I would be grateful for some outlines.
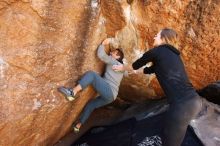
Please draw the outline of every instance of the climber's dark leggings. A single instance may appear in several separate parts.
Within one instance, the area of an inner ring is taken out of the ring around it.
[[[162,139],[163,141],[163,146],[180,146],[184,138],[188,124],[190,123],[190,120],[194,118],[199,112],[202,106],[202,101],[200,97],[198,96],[196,96],[196,97],[185,100],[187,99],[185,99],[181,101],[171,103],[166,116],[165,121],[165,125],[163,133],[164,134]]]

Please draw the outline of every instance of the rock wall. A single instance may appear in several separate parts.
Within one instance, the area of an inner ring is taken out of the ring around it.
[[[90,87],[80,94],[80,98],[72,103],[67,102],[57,91],[57,87],[61,85],[74,86],[76,82],[85,71],[94,70],[101,74],[103,70],[103,63],[98,60],[96,56],[96,49],[98,44],[106,37],[116,37],[120,46],[124,49],[127,62],[131,63],[141,55],[145,51],[152,47],[153,37],[159,29],[166,27],[173,27],[179,34],[180,38],[182,55],[187,71],[192,82],[196,88],[201,88],[209,83],[220,79],[220,66],[219,62],[220,58],[219,48],[220,44],[220,2],[217,0],[201,0],[195,1],[187,0],[183,1],[179,0],[156,1],[150,0],[76,0],[72,1],[64,0],[1,0],[0,5],[0,113],[0,145],[17,145],[52,145],[68,132],[70,125],[77,117],[85,104],[94,94],[94,90]],[[155,98],[163,94],[156,80],[154,75],[131,75],[123,80],[119,96],[134,101],[142,100],[151,97]]]

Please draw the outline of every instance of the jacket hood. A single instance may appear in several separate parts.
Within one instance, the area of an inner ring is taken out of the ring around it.
[[[180,51],[178,50],[173,46],[168,44],[163,44],[165,45],[161,45],[157,47],[164,47],[169,49],[173,52],[178,55],[180,55]]]

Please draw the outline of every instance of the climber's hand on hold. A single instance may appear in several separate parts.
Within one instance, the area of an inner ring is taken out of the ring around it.
[[[110,39],[112,38],[107,38],[102,41],[102,45],[108,45],[110,43]]]

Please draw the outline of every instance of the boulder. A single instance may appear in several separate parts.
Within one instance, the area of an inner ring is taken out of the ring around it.
[[[46,0],[1,0],[0,5],[0,113],[0,145],[20,146],[27,145],[52,145],[55,143],[68,132],[73,121],[75,121],[84,106],[95,94],[94,90],[90,87],[80,94],[80,98],[73,102],[67,102],[62,95],[57,92],[57,87],[62,85],[73,87],[85,71],[93,70],[101,74],[104,68],[104,64],[96,57],[96,48],[105,37],[115,37],[118,43],[123,48],[128,63],[132,63],[136,59],[145,51],[152,47],[153,37],[159,29],[166,27],[172,27],[179,33],[181,45],[180,49],[187,71],[192,82],[197,89],[201,88],[210,83],[219,79],[220,74],[219,53],[220,40],[219,33],[220,27],[219,23],[220,3],[215,0],[204,1],[200,0],[196,1],[187,0],[185,1],[177,0],[157,1],[97,0],[58,0],[54,1]],[[131,75],[123,80],[120,90],[119,96],[127,100],[134,102],[140,102],[149,98],[159,98],[163,93],[154,75]]]
[[[198,137],[202,142],[205,146],[219,146],[220,144],[220,105],[216,104],[210,102],[205,99],[203,99],[203,107],[202,109],[195,119],[192,120],[190,124],[193,128],[195,132]]]
[[[220,105],[220,81],[216,82],[210,84],[203,88],[199,90],[198,91],[199,95],[205,98],[209,101],[216,104]]]

